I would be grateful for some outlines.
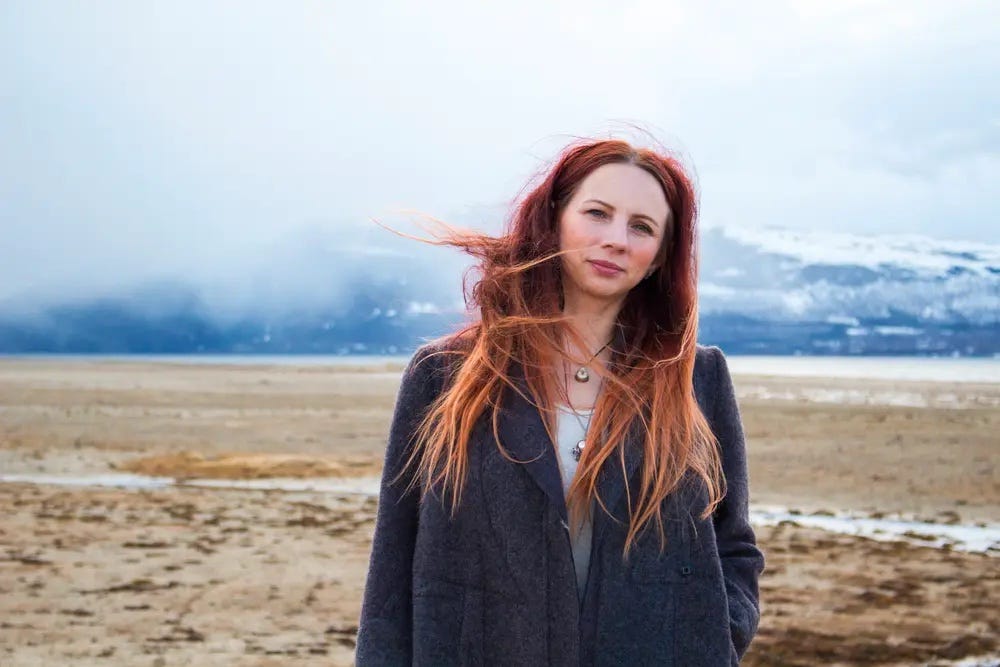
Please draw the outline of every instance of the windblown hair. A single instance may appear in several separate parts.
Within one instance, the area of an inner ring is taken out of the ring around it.
[[[415,468],[411,484],[419,483],[424,495],[432,488],[447,490],[452,512],[457,512],[468,471],[470,434],[489,408],[493,434],[502,454],[513,461],[500,440],[497,417],[505,392],[519,391],[539,409],[550,436],[555,433],[556,406],[563,387],[552,370],[563,359],[578,365],[588,362],[566,354],[563,341],[573,339],[581,350],[586,345],[563,313],[558,219],[582,180],[597,168],[614,162],[636,165],[655,177],[662,187],[670,211],[654,274],[634,287],[627,296],[617,317],[618,344],[612,344],[610,365],[593,369],[606,383],[595,407],[589,432],[602,435],[584,449],[567,501],[572,531],[578,531],[594,500],[611,515],[597,491],[598,473],[609,458],[625,473],[625,439],[638,431],[642,455],[637,498],[628,497],[629,521],[624,557],[648,523],[653,522],[664,547],[665,537],[661,505],[691,471],[704,481],[709,500],[701,518],[707,518],[722,499],[725,488],[717,442],[694,397],[692,377],[696,351],[697,317],[696,194],[678,159],[617,140],[597,140],[570,145],[538,184],[518,201],[504,233],[498,237],[450,228],[430,243],[458,247],[477,258],[479,278],[465,293],[470,310],[479,309],[479,319],[450,335],[437,353],[456,355],[449,381],[425,414],[415,434],[416,444],[403,470]],[[511,371],[520,368],[520,384]]]

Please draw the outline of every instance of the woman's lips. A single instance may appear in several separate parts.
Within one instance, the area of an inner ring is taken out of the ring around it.
[[[624,269],[615,264],[596,260],[588,260],[588,261],[598,275],[606,277],[613,277],[618,275],[624,271]]]

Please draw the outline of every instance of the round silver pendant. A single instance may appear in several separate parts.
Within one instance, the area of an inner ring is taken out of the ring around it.
[[[583,383],[588,382],[590,377],[588,370],[584,367],[580,367],[576,372],[574,377],[576,381]]]
[[[585,440],[581,440],[572,448],[571,453],[575,461],[579,461],[586,443]]]

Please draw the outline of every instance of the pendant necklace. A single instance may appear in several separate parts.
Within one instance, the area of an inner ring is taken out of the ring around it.
[[[587,433],[589,430],[590,420],[589,418],[586,424],[581,421],[578,413],[571,408],[574,417],[577,421],[583,431],[582,439],[572,448],[570,452],[575,462],[579,462],[586,444],[586,439]],[[591,419],[593,415],[591,412]]]
[[[592,409],[590,417],[585,425],[580,419],[579,413],[574,409],[570,403],[569,398],[568,386],[565,387],[566,392],[567,406],[583,432],[581,438],[577,443],[570,451],[574,461],[579,462],[586,444],[586,440],[590,424],[598,399],[603,388],[603,382],[594,401],[594,409]],[[577,370],[574,377],[578,382],[587,382],[589,379],[589,373],[585,365]],[[612,341],[609,341],[596,352],[587,363],[588,366]]]
[[[589,382],[590,376],[587,366],[606,348],[611,344],[612,340],[610,340],[600,348],[590,359],[584,366],[579,367],[574,376],[575,380],[581,383]]]

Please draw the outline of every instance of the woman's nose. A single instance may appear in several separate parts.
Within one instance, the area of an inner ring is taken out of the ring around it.
[[[605,226],[603,244],[606,247],[622,250],[627,247],[628,237],[628,220],[621,218],[615,217],[610,224]]]

